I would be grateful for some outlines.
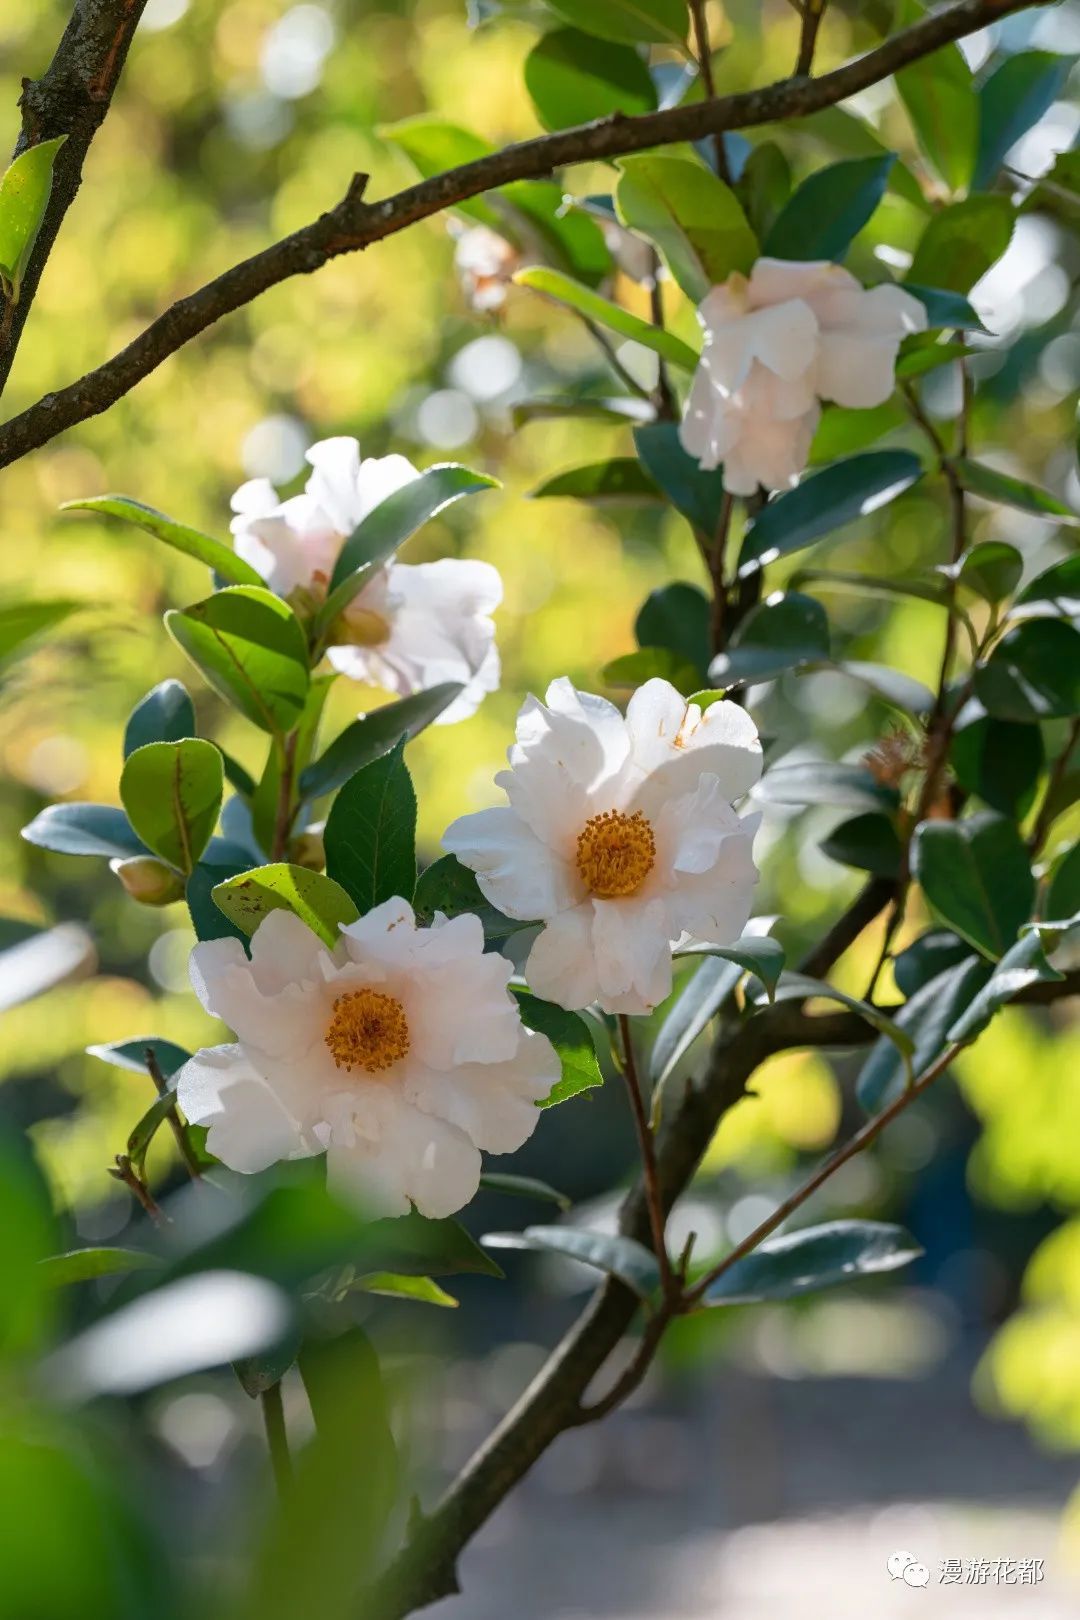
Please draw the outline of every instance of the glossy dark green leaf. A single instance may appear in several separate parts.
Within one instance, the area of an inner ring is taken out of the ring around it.
[[[224,840],[213,839],[202,861],[197,864],[185,886],[185,897],[195,934],[199,941],[230,937],[246,941],[248,934],[220,910],[213,899],[213,892],[221,884],[260,864],[249,851],[238,846],[227,846]]]
[[[673,504],[698,532],[712,540],[719,528],[725,496],[721,470],[703,471],[695,459],[684,450],[680,442],[678,424],[663,422],[634,428],[634,443],[639,458],[646,471]]]
[[[1065,976],[1047,960],[1044,941],[1037,928],[1025,934],[1006,952],[976,996],[959,1015],[947,1034],[950,1041],[970,1041],[988,1025],[995,1013],[1026,989],[1039,982],[1060,982]]]
[[[911,335],[902,343],[895,369],[896,380],[909,380],[923,375],[942,366],[964,358],[975,352],[972,345],[957,340],[945,341],[936,330]]]
[[[901,1226],[861,1220],[837,1220],[765,1239],[756,1249],[736,1262],[707,1289],[703,1302],[712,1306],[743,1304],[790,1298],[865,1276],[885,1273],[910,1263],[923,1253],[922,1247]]]
[[[22,837],[32,844],[58,853],[120,859],[150,853],[136,834],[124,812],[117,807],[87,803],[63,803],[46,807],[22,831]]]
[[[87,1046],[87,1053],[117,1067],[131,1072],[149,1075],[146,1054],[150,1050],[163,1077],[168,1081],[190,1057],[191,1053],[176,1043],[160,1037],[147,1037]]]
[[[925,684],[891,667],[857,660],[845,660],[835,664],[835,668],[868,688],[894,707],[915,715],[927,714],[934,703],[934,694]]]
[[[677,951],[676,955],[705,955],[724,959],[757,977],[770,1000],[785,965],[785,953],[779,942],[763,934],[748,933],[729,945],[688,946]]]
[[[972,950],[969,944],[948,930],[933,928],[928,930],[895,957],[893,964],[893,975],[899,991],[909,999],[923,986],[951,967],[970,959]]]
[[[640,646],[665,648],[691,664],[702,675],[708,664],[710,611],[708,600],[696,586],[677,581],[650,593],[638,614],[635,624],[635,633]]]
[[[6,299],[18,303],[23,277],[30,260],[51,195],[54,163],[68,136],[64,134],[29,147],[17,155],[0,180],[0,280]]]
[[[797,488],[770,501],[747,527],[739,559],[739,575],[746,575],[780,557],[801,549],[845,525],[881,509],[917,482],[923,471],[919,458],[908,450],[882,450],[858,455],[808,475]]]
[[[523,1023],[527,1027],[544,1035],[550,1040],[560,1060],[562,1072],[548,1096],[539,1105],[542,1109],[561,1103],[585,1091],[603,1084],[603,1077],[588,1026],[578,1014],[566,1010],[527,991],[515,987],[514,991]]]
[[[138,748],[126,758],[120,781],[121,797],[135,832],[152,851],[188,876],[210,840],[220,812],[223,790],[223,767],[220,753],[211,742],[189,737],[177,742],[151,742]]]
[[[174,520],[141,502],[124,495],[110,494],[61,503],[60,511],[87,511],[117,518],[141,528],[171,547],[203,563],[222,579],[233,585],[262,587],[264,582],[256,570],[242,559],[226,544]]]
[[[331,792],[345,783],[359,770],[386,754],[403,739],[411,739],[439,716],[462,691],[461,683],[448,682],[424,690],[375,710],[353,723],[337,736],[321,756],[301,773],[300,788],[304,795],[315,798]]]
[[[976,703],[967,721],[962,713],[950,746],[950,763],[958,781],[969,792],[977,795],[988,805],[1015,820],[1030,808],[1044,764],[1045,752],[1039,726],[1000,719],[986,715]]]
[[[1020,579],[1023,569],[1023,558],[1014,546],[998,541],[983,541],[968,549],[956,564],[942,565],[940,572],[952,578],[990,603],[997,603],[1010,596]]]
[[[657,103],[653,82],[640,55],[630,46],[608,45],[599,50],[594,39],[576,29],[566,28],[543,35],[527,56],[524,68],[525,85],[542,124],[552,131],[608,116],[617,112],[631,115],[655,110]]]
[[[1014,825],[1001,815],[982,813],[958,822],[928,821],[917,827],[912,844],[912,870],[932,908],[951,929],[992,960],[1002,957],[1032,913],[1035,889],[1028,854]]]
[[[614,458],[608,461],[590,464],[572,469],[547,480],[531,492],[532,498],[572,497],[594,503],[659,502],[663,501],[663,493],[636,458]]]
[[[822,760],[805,760],[791,764],[779,763],[768,770],[754,789],[754,798],[763,802],[800,805],[823,804],[870,812],[895,810],[899,802],[896,790],[879,782],[864,765]]]
[[[630,1238],[572,1227],[550,1226],[531,1226],[520,1232],[485,1233],[482,1241],[487,1248],[529,1250],[570,1258],[619,1278],[644,1300],[648,1301],[659,1285],[659,1268],[655,1258],[643,1245]]]
[[[820,999],[834,1001],[848,1008],[892,1042],[904,1063],[906,1071],[910,1074],[913,1043],[907,1032],[899,1027],[895,1019],[874,1004],[852,995],[828,983],[797,972],[790,972],[783,975],[774,993],[774,999],[778,1001]]]
[[[648,646],[610,661],[601,671],[601,678],[604,685],[617,688],[637,688],[650,679],[659,678],[666,680],[685,696],[690,697],[699,687],[702,674],[701,667],[668,647]]]
[[[341,886],[323,874],[286,863],[274,863],[242,873],[214,887],[212,897],[221,912],[247,935],[253,934],[263,919],[272,911],[284,909],[293,913],[331,949],[339,942],[341,925],[356,921],[359,915],[356,905]]]
[[[924,286],[905,279],[905,289],[922,302],[926,310],[930,328],[970,331],[984,330],[981,320],[966,298],[959,292],[945,288]]]
[[[979,138],[979,111],[971,71],[958,45],[950,42],[896,73],[894,83],[910,119],[922,154],[938,177],[954,192],[964,191],[972,181]],[[905,26],[926,15],[923,7],[906,0],[895,17],[896,26]]]
[[[514,274],[514,281],[568,307],[586,319],[655,351],[664,359],[686,371],[693,371],[698,363],[698,354],[675,335],[636,316],[560,271],[544,266],[528,266]]]
[[[918,244],[908,277],[916,287],[940,289],[965,295],[1002,256],[1008,247],[1015,224],[1015,212],[1008,199],[1000,195],[978,194],[948,206],[932,216]]]
[[[789,162],[781,147],[773,141],[765,141],[751,149],[739,178],[737,190],[752,228],[759,239],[764,240],[790,197],[792,186],[792,176]]]
[[[560,18],[574,27],[601,39],[618,43],[655,43],[678,47],[686,39],[689,17],[685,0],[549,0],[550,9]]]
[[[501,1194],[512,1197],[552,1203],[565,1212],[572,1206],[572,1199],[547,1183],[532,1177],[509,1174],[485,1172],[480,1179],[480,1186],[482,1190]]]
[[[1011,629],[992,651],[986,663],[975,670],[975,693],[987,711],[997,718],[1032,723],[1051,718],[1068,718],[1080,712],[1080,633],[1070,625],[1056,619],[1028,618]]]
[[[1019,594],[1013,607],[1013,616],[1044,616],[1048,614],[1071,618],[1080,617],[1080,554],[1074,554],[1063,559],[1035,577]]]
[[[62,1287],[81,1282],[158,1268],[162,1264],[158,1257],[145,1251],[122,1247],[87,1247],[53,1256],[39,1262],[49,1286]]]
[[[1041,118],[1062,91],[1076,58],[1045,51],[1033,50],[1017,52],[1006,57],[981,85],[979,92],[980,134],[974,184],[978,187],[991,186],[1010,148]]]
[[[404,739],[388,753],[352,776],[336,795],[324,829],[327,874],[353,899],[361,915],[395,896],[411,901],[416,883],[416,797],[403,756]]]
[[[490,942],[506,938],[529,924],[507,917],[488,902],[480,891],[475,874],[452,855],[445,855],[426,867],[417,880],[413,902],[418,923],[428,926],[438,911],[449,917],[469,913],[478,916],[484,929],[485,939]]]
[[[409,1275],[445,1275],[476,1274],[499,1278],[503,1276],[502,1270],[460,1223],[453,1219],[429,1220],[414,1212],[407,1216],[373,1222],[367,1228],[365,1251],[377,1257],[381,1268]]]
[[[654,1115],[658,1113],[661,1089],[678,1062],[734,991],[743,975],[742,965],[725,957],[709,955],[703,958],[681,989],[659,1030],[653,1044],[649,1067],[654,1093]]]
[[[736,629],[726,651],[717,656],[709,667],[709,678],[726,687],[772,680],[787,670],[806,664],[830,659],[830,639],[827,617],[822,604],[807,596],[794,591],[772,595],[752,610]]]
[[[972,493],[986,500],[1011,506],[1055,522],[1080,523],[1080,516],[1050,493],[1029,482],[1004,473],[968,458],[960,458],[954,464],[965,487]]]
[[[60,623],[83,604],[73,600],[59,599],[31,599],[0,603],[0,668],[20,654],[38,637]]]
[[[1050,877],[1042,910],[1046,917],[1053,920],[1071,919],[1080,912],[1080,844],[1075,844],[1056,864]]]
[[[758,243],[734,192],[705,165],[693,159],[664,152],[650,152],[621,159],[616,201],[620,222],[655,243],[676,282],[694,303],[700,302],[713,287],[735,272],[748,273],[759,254]]]
[[[865,812],[839,825],[821,843],[820,847],[825,854],[838,863],[888,879],[896,878],[901,868],[903,849],[893,821],[886,815],[879,812]]]
[[[229,587],[186,609],[169,611],[165,616],[166,629],[214,687],[246,717],[268,733],[279,734],[292,729],[302,713],[309,686],[307,638],[290,606],[269,591],[249,586]]]
[[[965,947],[966,955],[919,988],[894,1015],[896,1023],[913,1041],[912,1067],[916,1075],[923,1073],[944,1051],[952,1024],[978,994],[992,972],[991,965]],[[894,1044],[883,1037],[873,1047],[860,1072],[856,1084],[857,1099],[864,1110],[872,1114],[894,1101],[908,1084],[908,1071]]]
[[[194,708],[190,697],[182,683],[174,679],[168,679],[154,687],[136,706],[129,718],[125,731],[123,749],[125,759],[140,747],[157,742],[174,742],[197,736]]]
[[[761,251],[767,256],[790,260],[843,260],[852,241],[873,215],[885,192],[895,156],[888,154],[843,161],[818,170],[798,186],[772,226]]]

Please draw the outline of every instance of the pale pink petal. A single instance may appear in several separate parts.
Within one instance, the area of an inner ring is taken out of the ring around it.
[[[279,1160],[304,1157],[319,1151],[318,1143],[305,1137],[298,1121],[235,1044],[199,1050],[177,1073],[175,1086],[178,1103],[190,1124],[208,1126],[207,1148],[229,1168],[245,1174],[258,1173]]]
[[[328,1184],[334,1191],[356,1203],[369,1215],[397,1216],[408,1213],[410,1200],[427,1219],[444,1219],[468,1203],[477,1192],[481,1167],[480,1154],[464,1132],[443,1120],[419,1110],[388,1086],[378,1101],[377,1135],[355,1134],[351,1142],[335,1137],[327,1151]]]
[[[593,937],[599,980],[599,1003],[606,1011],[641,1015],[650,1011],[670,994],[672,980],[671,949],[664,901],[643,894],[620,900],[593,900]]]
[[[461,817],[449,826],[442,838],[443,847],[476,873],[479,886],[487,899],[507,915],[523,921],[541,920],[578,903],[581,885],[571,864],[557,856],[509,806],[493,808]]]
[[[600,988],[592,935],[592,904],[587,902],[569,911],[561,912],[547,923],[532,946],[525,969],[528,985],[537,995],[571,1010],[583,1008],[597,1000]]]
[[[502,1063],[460,1065],[453,1073],[453,1083],[448,1085],[446,1075],[434,1070],[411,1069],[405,1085],[405,1096],[421,1110],[444,1119],[461,1129],[478,1148],[491,1153],[515,1152],[532,1134],[541,1117],[536,1104],[547,1097],[561,1073],[561,1063],[549,1040],[540,1034],[525,1032],[512,1058]]]

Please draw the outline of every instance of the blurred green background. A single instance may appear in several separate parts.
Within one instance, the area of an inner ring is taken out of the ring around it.
[[[451,817],[490,802],[521,697],[561,673],[596,691],[602,665],[633,646],[632,621],[646,591],[674,576],[698,580],[700,563],[684,523],[646,510],[528,499],[529,490],[559,470],[626,449],[626,427],[515,417],[520,401],[605,386],[605,359],[571,318],[516,288],[496,316],[475,315],[458,283],[447,222],[436,219],[274,290],[166,363],[116,407],[6,470],[0,482],[0,596],[64,592],[86,606],[22,665],[0,701],[0,913],[33,921],[83,920],[94,938],[96,970],[0,1016],[0,1076],[11,1115],[27,1124],[58,1198],[84,1238],[108,1239],[129,1214],[103,1173],[147,1102],[140,1080],[83,1055],[86,1045],[153,1031],[192,1047],[216,1036],[186,988],[186,914],[133,907],[103,864],[51,855],[20,842],[18,831],[44,804],[65,796],[115,802],[123,720],[150,685],[176,674],[194,690],[202,729],[253,767],[255,737],[199,684],[159,625],[162,611],[203,595],[205,571],[130,530],[56,512],[64,499],[120,490],[211,533],[227,534],[230,492],[248,476],[296,480],[309,442],[354,433],[366,455],[401,450],[422,465],[452,456],[497,475],[505,485],[411,541],[409,559],[468,553],[498,566],[507,596],[498,619],[504,685],[467,724],[429,730],[410,748],[427,857]],[[538,131],[520,71],[537,31],[519,5],[473,29],[457,0],[385,7],[258,0],[150,0],[119,91],[43,280],[5,402],[10,413],[111,355],[167,304],[337,200],[355,169],[370,172],[369,198],[401,188],[413,173],[379,125],[434,110],[498,143]],[[832,1210],[903,1214],[929,1250],[909,1309],[877,1294],[862,1319],[816,1304],[754,1326],[686,1323],[669,1352],[672,1373],[714,1364],[724,1333],[734,1352],[795,1376],[927,1374],[958,1338],[981,1353],[975,1394],[990,1410],[1026,1417],[1049,1448],[1080,1446],[1080,1036],[1062,1008],[1046,1015],[1009,1010],[958,1067],[959,1090],[935,1096],[833,1195]],[[978,453],[1080,502],[1075,455],[1080,339],[1074,330],[1080,251],[1071,218],[1025,217],[1010,250],[974,300],[1001,341],[978,358]],[[848,1104],[826,1058],[795,1053],[769,1064],[710,1150],[702,1183],[717,1182],[729,1236],[746,1229],[749,1201],[836,1137]],[[854,893],[856,879],[815,847],[831,811],[779,814],[767,817],[759,910],[782,913],[781,937],[803,942]],[[857,758],[889,732],[890,711],[839,675],[786,677],[754,712],[773,745]],[[943,498],[929,484],[827,542],[814,561],[888,576],[940,561],[946,549]],[[933,193],[899,103],[883,85],[852,107],[776,132],[798,171],[866,148],[865,118]],[[940,659],[940,621],[933,607],[832,597],[828,606],[860,651],[932,682]],[[625,1172],[630,1146],[614,1111],[583,1104],[530,1151],[530,1162],[598,1198]],[[787,5],[710,7],[722,90],[787,73],[799,24]],[[63,4],[26,0],[0,14],[0,102],[14,146],[20,76],[41,72],[67,19]],[[924,216],[892,193],[852,258],[869,269],[912,246]],[[1062,532],[1016,511],[982,515],[977,535],[1013,541],[1034,571],[1065,549]],[[822,29],[821,68],[876,38],[883,8],[834,7]],[[1060,101],[1032,134],[1016,166],[1036,174],[1077,136],[1080,107]],[[1043,8],[1009,22],[1011,41],[1080,50],[1076,10]],[[837,982],[861,991],[881,943],[872,930],[842,965]],[[374,699],[339,681],[332,714],[340,724]],[[948,382],[935,373],[923,397],[941,418],[957,408]],[[694,316],[669,285],[670,319],[688,329]],[[644,293],[623,275],[619,296],[642,309]],[[152,1163],[167,1178],[169,1145],[160,1133]],[[587,193],[600,177],[576,171],[573,189]],[[1077,832],[1059,822],[1050,855]],[[648,364],[631,346],[621,357],[631,369]],[[920,443],[902,424],[896,442]]]

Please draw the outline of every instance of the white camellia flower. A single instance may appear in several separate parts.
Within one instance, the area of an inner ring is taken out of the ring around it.
[[[738,272],[710,291],[698,310],[705,341],[681,429],[683,447],[708,470],[723,465],[725,487],[731,494],[750,495],[761,485],[768,489],[792,488],[804,468],[823,399],[856,409],[882,405],[892,394],[897,351],[905,335],[927,329],[927,314],[921,302],[901,287],[889,284],[866,289],[843,267],[825,261],[793,262],[761,257],[747,277]]]
[[[348,605],[335,630],[340,643],[327,649],[331,665],[346,677],[405,696],[445,682],[461,682],[464,689],[435,723],[453,723],[474,714],[485,694],[498,688],[500,671],[492,614],[502,600],[501,576],[489,563],[466,559],[445,559],[411,566],[390,559]],[[251,480],[232,496],[234,547],[282,597],[299,590],[318,597],[326,588],[345,538],[378,504],[420,475],[403,455],[361,459],[357,440],[340,436],[314,444],[306,454],[313,470],[302,493],[281,501],[268,479]]]
[[[495,313],[505,305],[509,287],[514,273],[521,261],[521,254],[510,242],[486,225],[480,224],[464,227],[454,220],[449,227],[455,239],[454,264],[467,300],[476,313]]]
[[[466,1205],[478,1188],[481,1152],[504,1153],[520,1148],[539,1122],[538,1107],[560,1075],[560,1062],[548,1038],[526,1029],[507,986],[513,967],[497,953],[485,954],[482,927],[476,916],[438,917],[430,928],[418,927],[406,901],[393,898],[344,928],[333,952],[293,914],[281,909],[266,916],[252,936],[250,961],[235,937],[197,944],[191,955],[191,980],[203,1007],[235,1030],[238,1044],[202,1049],[177,1073],[176,1096],[189,1121],[209,1126],[208,1149],[234,1170],[251,1174],[279,1161],[326,1153],[329,1184],[373,1215],[404,1215],[412,1201],[424,1216],[443,1217]]]
[[[457,820],[443,837],[444,846],[475,872],[483,895],[511,918],[545,923],[526,964],[528,983],[539,995],[576,1010],[597,1001],[606,1012],[646,1014],[671,992],[673,945],[685,939],[724,945],[739,937],[748,919],[756,874],[751,847],[760,816],[739,816],[731,805],[759,779],[762,752],[755,726],[742,708],[722,700],[702,710],[661,679],[650,680],[633,695],[624,718],[606,699],[578,691],[563,677],[548,688],[546,706],[531,696],[520,710],[509,769],[497,777],[510,802]]]

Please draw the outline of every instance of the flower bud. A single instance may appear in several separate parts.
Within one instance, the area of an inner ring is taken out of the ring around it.
[[[183,898],[184,884],[181,875],[165,863],[152,856],[138,856],[133,858],[112,860],[109,865],[129,896],[141,904],[153,906],[165,906]]]

